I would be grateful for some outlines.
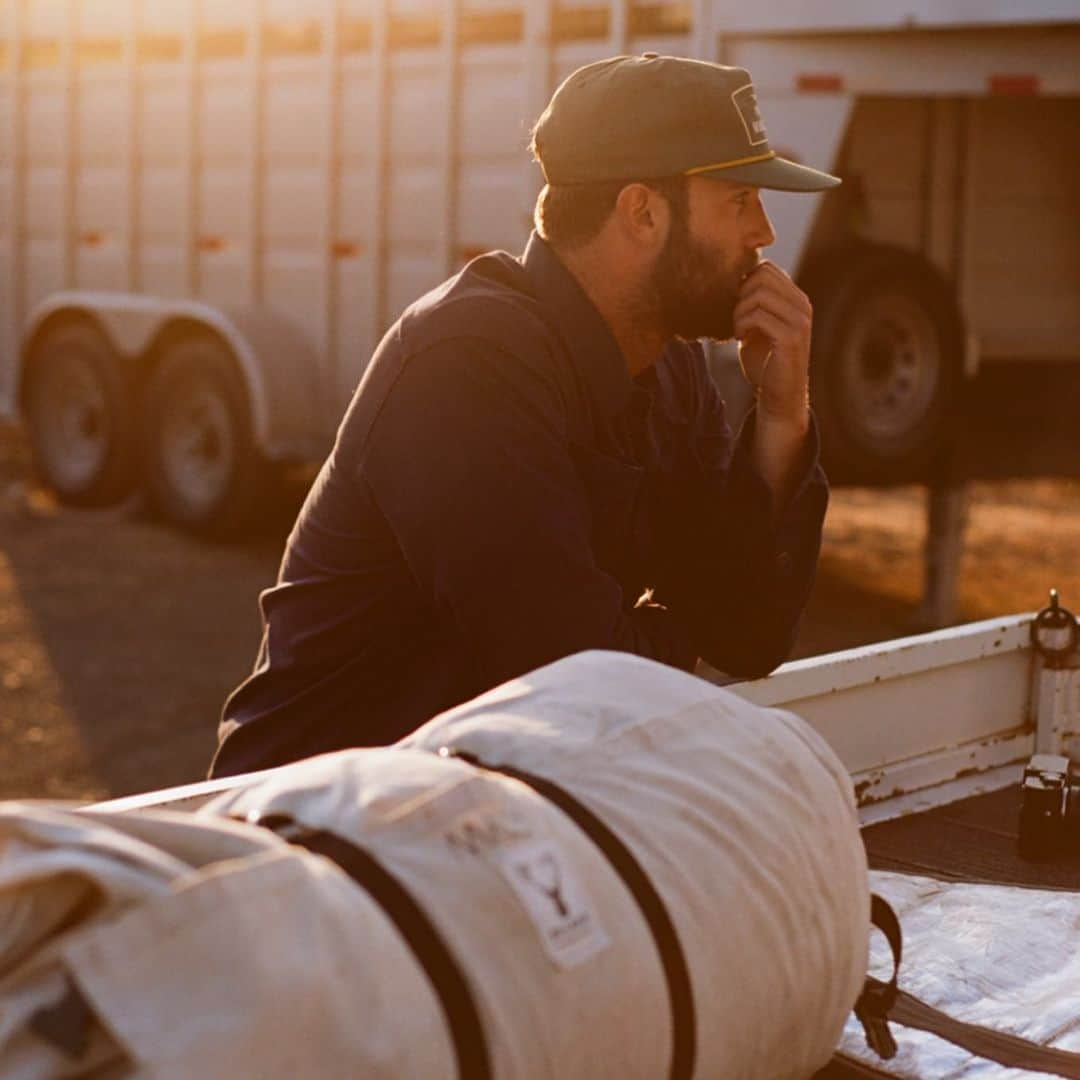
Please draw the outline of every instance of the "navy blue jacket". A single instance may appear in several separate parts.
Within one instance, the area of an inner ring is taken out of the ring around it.
[[[807,441],[801,482],[778,522],[773,519],[770,491],[752,465],[753,412],[735,438],[698,344],[673,340],[649,369],[632,379],[607,324],[549,247],[534,235],[521,259],[500,252],[480,257],[408,309],[379,345],[287,542],[278,582],[260,596],[265,629],[254,672],[227,700],[212,775],[226,775],[266,767],[332,749],[392,742],[438,712],[559,657],[589,648],[624,650],[691,670],[699,656],[731,675],[763,676],[786,658],[813,580],[828,490],[817,460],[816,426]]]

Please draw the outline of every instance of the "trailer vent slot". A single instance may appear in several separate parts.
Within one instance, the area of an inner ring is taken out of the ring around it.
[[[58,39],[33,39],[26,42],[22,47],[21,66],[28,69],[39,69],[59,67],[61,62],[61,46]]]
[[[168,63],[179,62],[183,56],[183,41],[180,35],[163,33],[141,35],[138,40],[137,49],[137,58],[140,62],[157,63],[163,62]]]
[[[434,47],[439,45],[442,37],[441,21],[438,16],[415,14],[405,15],[391,15],[388,30],[388,39],[391,48],[413,48]]]
[[[370,50],[372,46],[372,28],[370,19],[360,17],[342,19],[340,30],[340,44],[343,51],[350,52],[362,52]]]
[[[199,59],[209,61],[241,58],[245,55],[246,45],[246,35],[243,29],[231,29],[206,32],[200,35],[199,46]]]
[[[988,81],[988,89],[991,94],[1011,96],[1030,96],[1038,94],[1040,87],[1039,78],[1032,74],[1014,74],[1004,73],[990,75]]]
[[[653,36],[687,34],[691,32],[693,25],[692,5],[684,3],[654,3],[635,5],[630,11],[630,30],[633,35],[644,36]]]
[[[551,35],[554,42],[559,43],[577,40],[589,40],[604,39],[609,36],[609,12],[607,8],[572,8],[559,6],[552,12]]]
[[[844,79],[840,74],[832,73],[806,73],[796,76],[796,88],[799,92],[810,93],[838,93],[844,91]]]
[[[264,51],[267,56],[301,55],[317,54],[322,50],[323,44],[322,25],[315,19],[306,20],[267,26],[264,38]]]
[[[460,18],[459,33],[461,41],[466,44],[520,43],[524,35],[524,14],[520,11],[508,10],[506,11],[479,11],[463,12]]]
[[[103,38],[85,38],[78,43],[76,54],[79,65],[118,64],[124,61],[124,47],[122,38]]]

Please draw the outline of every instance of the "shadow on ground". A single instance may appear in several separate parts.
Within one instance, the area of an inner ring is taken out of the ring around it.
[[[131,505],[100,513],[59,509],[33,489],[10,496],[0,512],[0,796],[83,798],[125,793],[200,779],[216,744],[216,724],[225,695],[250,669],[259,642],[258,592],[274,580],[284,540],[303,492],[291,492],[272,508],[258,536],[239,543],[212,546],[178,534]]]
[[[202,779],[216,742],[216,725],[224,697],[250,669],[259,641],[258,593],[274,579],[283,544],[302,493],[292,492],[257,537],[229,545],[211,545],[180,535],[131,506],[97,513],[58,509],[39,497],[0,516],[0,672],[7,672],[0,700],[0,796],[87,799],[142,791]],[[910,613],[901,603],[870,595],[824,569],[798,642],[798,656],[828,651],[910,632]]]

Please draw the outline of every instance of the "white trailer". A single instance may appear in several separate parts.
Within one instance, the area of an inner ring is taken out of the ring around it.
[[[529,128],[559,81],[578,65],[606,54],[654,50],[743,64],[753,73],[774,148],[847,180],[827,196],[768,196],[779,239],[773,254],[805,283],[816,304],[814,394],[834,478],[879,481],[923,479],[942,446],[967,373],[988,363],[1062,364],[1080,357],[1080,0],[1024,3],[913,0],[739,5],[727,0],[557,3],[539,0],[1,0],[0,5],[0,407],[23,412],[40,472],[65,501],[88,504],[115,502],[141,483],[166,517],[195,530],[222,531],[238,523],[277,464],[321,456],[379,336],[406,304],[484,249],[522,247],[541,177],[526,152]]]

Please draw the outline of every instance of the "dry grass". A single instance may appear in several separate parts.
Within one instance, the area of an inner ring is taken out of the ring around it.
[[[960,573],[958,613],[964,621],[1035,609],[1045,603],[1050,586],[1058,587],[1064,602],[1080,609],[1080,480],[1037,480],[971,486],[969,513]],[[846,489],[835,492],[827,521],[822,567],[822,576],[842,580],[867,593],[916,609],[922,593],[925,535],[925,493],[920,487],[906,487],[889,490]]]

